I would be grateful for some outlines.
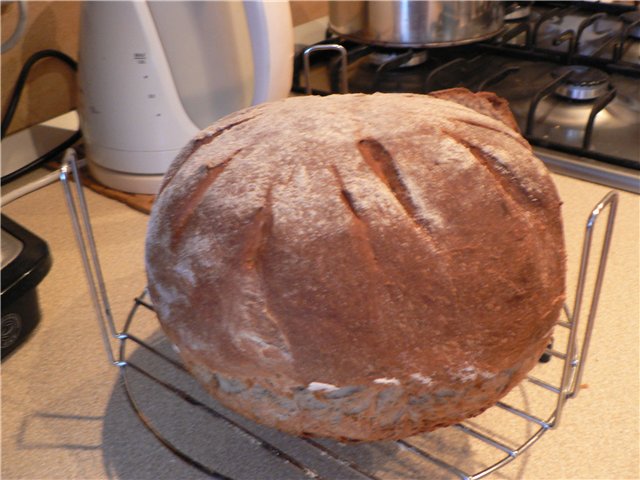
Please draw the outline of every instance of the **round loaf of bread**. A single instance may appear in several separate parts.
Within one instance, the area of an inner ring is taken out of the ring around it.
[[[504,102],[489,94],[474,94],[458,89],[429,95],[397,94],[360,94],[295,97],[242,110],[219,121],[199,134],[180,154],[167,173],[151,214],[146,245],[146,262],[149,292],[161,324],[195,378],[221,403],[252,420],[295,434],[359,440],[400,438],[448,425],[482,412],[507,393],[534,366],[549,341],[564,299],[565,258],[559,198],[548,172],[520,134]]]

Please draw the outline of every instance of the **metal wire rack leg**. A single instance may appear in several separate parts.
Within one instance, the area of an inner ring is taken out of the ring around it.
[[[568,338],[565,352],[550,348],[547,353],[563,362],[560,384],[556,386],[533,376],[527,378],[529,383],[557,395],[555,407],[548,418],[544,419],[501,401],[493,408],[518,417],[537,429],[514,449],[501,439],[482,432],[466,424],[458,424],[451,428],[494,449],[503,455],[501,459],[475,473],[471,474],[416,445],[409,439],[395,442],[398,449],[416,456],[462,479],[477,480],[485,477],[511,462],[532,446],[547,431],[558,426],[566,401],[578,395],[591,339],[613,231],[618,199],[618,194],[611,190],[593,209],[587,221],[574,303],[573,312],[565,305],[563,310],[566,320],[559,322],[558,327],[568,330]],[[65,155],[59,177],[63,185],[73,228],[83,264],[91,298],[109,361],[120,368],[128,400],[141,421],[160,442],[180,458],[202,472],[216,478],[226,480],[230,477],[196,460],[169,441],[144,413],[131,392],[127,370],[135,371],[172,394],[178,399],[218,419],[249,438],[263,449],[310,478],[322,478],[319,473],[229,416],[202,402],[183,389],[159,378],[152,373],[127,360],[126,344],[131,342],[187,375],[187,371],[182,364],[130,333],[131,326],[140,308],[153,312],[153,307],[148,299],[146,290],[137,297],[121,331],[117,330],[110,308],[105,284],[100,266],[89,215],[79,176],[75,152],[71,148]],[[589,311],[582,341],[578,344],[578,330],[584,299],[589,266],[592,262],[592,247],[594,228],[598,219],[607,208],[608,213]],[[350,471],[364,478],[380,480],[378,476],[319,441],[312,439],[299,439]],[[114,353],[113,342],[119,342],[118,355]],[[75,178],[75,189],[71,186],[70,175]]]
[[[121,362],[116,360],[112,346],[110,337],[117,339],[123,339],[122,334],[118,332],[112,315],[105,284],[98,256],[97,249],[79,173],[77,154],[75,150],[70,148],[65,153],[59,173],[59,178],[64,188],[65,198],[69,212],[77,245],[79,249],[93,307],[101,330],[102,338],[106,352],[111,363],[121,366]],[[75,179],[75,195],[72,187],[71,176]]]

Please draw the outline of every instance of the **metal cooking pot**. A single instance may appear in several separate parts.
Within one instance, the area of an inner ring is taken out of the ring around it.
[[[397,0],[393,1],[329,1],[329,28],[338,35],[362,43],[391,47],[442,47],[458,45],[481,41],[496,35],[501,31],[504,21],[504,7],[502,2],[492,1],[418,1]]]

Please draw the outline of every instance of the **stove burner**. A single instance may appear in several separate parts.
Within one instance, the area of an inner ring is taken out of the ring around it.
[[[559,96],[573,100],[592,100],[601,96],[607,92],[609,87],[609,76],[604,72],[595,68],[578,65],[560,67],[552,71],[551,74],[556,79],[567,72],[571,72],[568,74],[554,92]]]
[[[393,66],[396,68],[401,68],[410,67],[422,64],[427,60],[428,56],[426,50],[411,51],[411,56],[405,60],[400,60],[400,57],[406,55],[407,52],[385,51],[374,51],[368,56],[367,61],[372,64],[378,66],[386,65],[398,61],[402,63]]]
[[[507,22],[517,21],[521,20],[530,16],[531,12],[531,5],[524,5],[514,2],[513,4],[507,7],[504,19]]]
[[[620,19],[626,24],[627,24],[627,28],[630,27],[628,34],[631,37],[635,39],[640,39],[640,11],[632,11],[620,15]],[[635,26],[632,25],[635,24]]]

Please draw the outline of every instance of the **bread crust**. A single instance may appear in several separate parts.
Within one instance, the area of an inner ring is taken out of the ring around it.
[[[492,92],[479,92],[475,94],[465,88],[459,87],[433,92],[429,94],[433,97],[451,101],[467,107],[477,112],[491,117],[502,122],[520,134],[520,129],[514,116],[509,107],[507,100],[503,99]]]
[[[456,102],[442,98],[447,95],[359,94],[291,98],[243,110],[214,123],[188,145],[168,172],[151,215],[146,244],[146,262],[150,291],[161,325],[194,376],[222,403],[250,418],[291,433],[357,440],[400,438],[457,422],[492,406],[527,374],[547,345],[564,299],[565,255],[558,195],[547,171],[525,140],[485,96],[455,91]]]

